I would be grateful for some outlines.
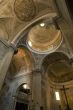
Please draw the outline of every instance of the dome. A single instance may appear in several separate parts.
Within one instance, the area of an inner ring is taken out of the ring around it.
[[[43,28],[41,25],[37,25],[30,30],[28,34],[28,40],[27,41],[29,48],[36,52],[43,53],[49,52],[53,51],[57,49],[61,43],[62,39],[60,30],[56,29],[54,25],[52,24],[50,24],[50,25],[46,27],[47,26],[43,26]]]

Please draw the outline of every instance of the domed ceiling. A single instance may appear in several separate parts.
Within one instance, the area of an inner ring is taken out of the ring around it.
[[[44,61],[43,64],[44,72],[48,74],[48,77],[50,81],[57,83],[62,83],[73,80],[73,69],[67,56],[62,53],[56,53],[58,52],[54,53],[53,53],[47,56]]]
[[[62,38],[60,30],[56,29],[57,28],[53,25],[55,24],[49,24],[47,27],[46,24],[40,24],[35,26],[29,31],[28,36],[28,38],[27,43],[29,48],[33,50],[35,52],[43,53],[50,52],[55,50],[60,46],[62,39]]]
[[[16,44],[20,38],[18,37],[22,37],[22,34],[25,33],[26,28],[31,27],[29,33],[28,31],[27,41],[27,45],[31,51],[35,51],[34,52],[43,54],[44,53],[50,53],[55,51],[60,45],[62,41],[62,36],[61,32],[62,32],[64,37],[66,40],[68,45],[67,46],[67,50],[68,48],[71,52],[72,54],[73,46],[73,26],[70,26],[73,25],[71,21],[67,22],[69,17],[68,12],[65,1],[63,0],[56,0],[56,4],[54,1],[55,0],[0,0],[0,38],[2,38],[8,41],[8,43],[12,43],[16,46],[18,44]],[[26,54],[24,53],[29,53],[24,51],[22,52],[19,48],[18,54],[15,55],[13,59],[13,62],[15,62],[15,65],[13,64],[16,71],[17,73],[17,70],[21,71],[21,68],[25,68],[26,71],[29,66],[29,68],[33,68],[31,66],[30,59],[31,59],[28,54],[25,55]],[[47,71],[54,71],[53,73],[53,75],[55,71],[55,75],[56,74],[59,72],[59,70],[62,71],[61,74],[62,73],[67,73],[68,70],[72,70],[70,69],[70,64],[66,61],[64,62],[58,61],[55,66],[53,63],[50,67],[51,70],[47,69]],[[40,24],[37,25],[33,27],[30,25],[38,22],[35,21],[39,21],[47,19],[51,19],[52,17],[52,20],[56,20],[57,25],[60,27],[61,31],[55,27],[55,25],[51,23],[49,23],[46,27],[46,25],[42,27]],[[63,67],[68,68],[69,68],[67,71]],[[60,70],[60,65],[62,65],[62,69]],[[72,5],[69,5],[69,8],[72,7]],[[59,19],[53,19],[55,18],[61,18]],[[63,9],[62,9],[61,5],[62,6],[63,4]],[[45,63],[45,65],[47,64],[49,63]],[[59,69],[57,69],[57,65],[58,67]],[[63,19],[66,18],[67,20]],[[72,4],[72,2],[69,3]],[[68,1],[70,0],[65,0]],[[22,53],[22,58],[21,56]],[[26,56],[25,58],[24,55]],[[57,7],[57,11],[56,9]],[[55,60],[54,62],[56,62]],[[71,71],[70,73],[72,73]],[[67,81],[66,79],[65,81]],[[59,16],[60,15],[62,16]],[[70,24],[71,22],[71,25]],[[63,71],[62,70],[65,70]]]

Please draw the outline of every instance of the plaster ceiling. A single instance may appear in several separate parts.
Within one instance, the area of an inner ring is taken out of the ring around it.
[[[13,43],[12,41],[14,41],[15,38],[21,35],[20,34],[23,32],[24,33],[24,31],[26,29],[26,27],[28,27],[31,26],[32,29],[30,31],[28,35],[28,39],[30,39],[32,43],[33,42],[32,44],[34,44],[33,48],[37,50],[39,47],[42,48],[40,50],[44,51],[49,49],[47,49],[47,46],[51,45],[53,42],[56,42],[56,40],[58,40],[58,34],[61,35],[60,30],[61,30],[63,37],[66,39],[66,43],[67,43],[67,48],[69,48],[70,50],[73,51],[73,23],[71,22],[71,19],[69,15],[69,12],[65,3],[65,0],[56,0],[56,3],[55,6],[57,7],[55,8],[52,0],[0,0],[0,38],[2,38],[8,41],[9,42],[11,43],[11,42]],[[35,23],[36,21],[41,21],[41,19],[46,19],[46,18],[54,18],[54,17],[56,18],[57,17],[60,19],[58,21],[56,21],[60,29],[60,30],[57,30],[54,28],[54,26],[51,27],[48,27],[49,29],[40,28],[40,26],[36,26],[33,29],[32,27],[31,24]],[[71,70],[69,63],[65,61],[65,62],[61,62],[61,61],[59,61],[57,62],[55,61],[56,65],[52,64],[51,68],[52,68],[52,71],[54,71],[54,72],[52,72],[55,76],[58,72],[60,72],[57,68],[57,67],[59,67],[61,71],[61,67],[65,66],[64,71],[62,70],[60,74],[62,75],[60,77],[63,76],[65,72],[67,74],[66,67],[68,68],[68,72],[70,72],[70,74],[72,74],[72,70]],[[23,54],[24,52],[21,52],[22,54],[20,55],[20,52],[18,52],[18,54],[16,56],[15,55],[13,59],[14,59],[14,62],[15,62],[16,66],[15,68],[17,68],[19,70],[21,66],[20,63],[21,64],[22,61],[22,67],[23,67],[23,65],[25,65],[26,64],[27,65],[27,63],[26,62],[29,62],[28,64],[30,65],[30,61],[26,60],[26,58],[24,57],[22,58],[21,55],[23,56]],[[62,80],[62,77],[60,81],[64,81]],[[24,66],[27,69],[27,66]],[[66,82],[68,79],[65,79]],[[23,62],[23,58],[24,58],[24,62]],[[49,35],[48,35],[48,32],[49,32]],[[45,63],[45,66],[47,63]],[[69,79],[71,78],[71,75]],[[28,56],[27,54],[26,56]],[[54,79],[56,81],[56,79]],[[28,57],[27,57],[28,60]],[[31,66],[29,67],[30,68]],[[54,73],[55,72],[55,74]]]
[[[10,42],[14,39],[14,38],[23,28],[27,27],[27,25],[31,24],[38,19],[41,19],[41,17],[47,15],[48,13],[48,16],[52,16],[56,15],[55,16],[57,15],[55,11],[54,11],[52,7],[52,2],[51,4],[50,0],[44,0],[46,1],[42,0],[1,0],[0,3],[0,21],[4,20],[4,24],[8,26],[6,27],[8,31],[9,36],[7,40]],[[5,29],[2,30],[5,32]],[[1,26],[3,25],[2,23]],[[4,35],[5,36],[6,32]],[[0,36],[1,38],[1,34]],[[3,38],[5,39],[7,38]]]
[[[25,27],[29,27],[28,25],[33,23],[34,22],[39,20],[37,19],[42,19],[42,16],[45,20],[46,19],[45,14],[47,17],[47,14],[49,18],[52,17],[57,17],[57,16],[59,17],[63,16],[63,21],[58,21],[58,24],[61,30],[64,35],[64,38],[66,35],[66,38],[68,41],[69,46],[73,49],[72,41],[73,41],[72,37],[73,33],[72,29],[73,27],[70,16],[69,17],[69,12],[66,5],[65,0],[64,1],[60,0],[56,0],[55,2],[51,0],[44,0],[46,1],[42,0],[1,0],[0,3],[0,30],[1,30],[0,34],[0,38],[2,38],[8,41],[9,42],[13,42],[16,37],[20,36],[20,35],[25,29]]]

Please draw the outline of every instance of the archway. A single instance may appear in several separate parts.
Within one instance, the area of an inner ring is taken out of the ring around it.
[[[73,109],[72,102],[72,100],[70,96],[73,96],[72,92],[73,90],[73,86],[71,86],[73,83],[73,78],[72,76],[73,72],[73,68],[71,64],[70,65],[70,61],[68,57],[68,56],[63,53],[59,52],[56,52],[52,53],[45,57],[45,59],[43,61],[42,66],[43,70],[42,81],[44,82],[44,86],[42,91],[44,91],[45,95],[46,93],[44,101],[46,101],[46,103],[45,103],[48,109],[54,109],[54,108],[58,110],[58,109],[60,110],[65,109],[69,110]]]
[[[29,108],[30,101],[29,103],[30,93],[31,93],[29,85],[26,83],[24,83],[20,85],[17,90],[16,95],[16,101],[15,110],[28,110]]]
[[[60,52],[55,52],[53,53],[49,54],[51,55],[46,56],[46,57],[43,62],[42,67],[43,65],[44,72],[48,74],[49,80],[50,80],[55,83],[63,83],[73,80],[72,74],[73,70],[71,64],[70,65],[70,61],[68,57],[68,56]]]

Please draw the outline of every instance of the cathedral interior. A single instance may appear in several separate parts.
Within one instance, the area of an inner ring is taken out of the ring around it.
[[[73,0],[0,0],[0,110],[73,110]]]

